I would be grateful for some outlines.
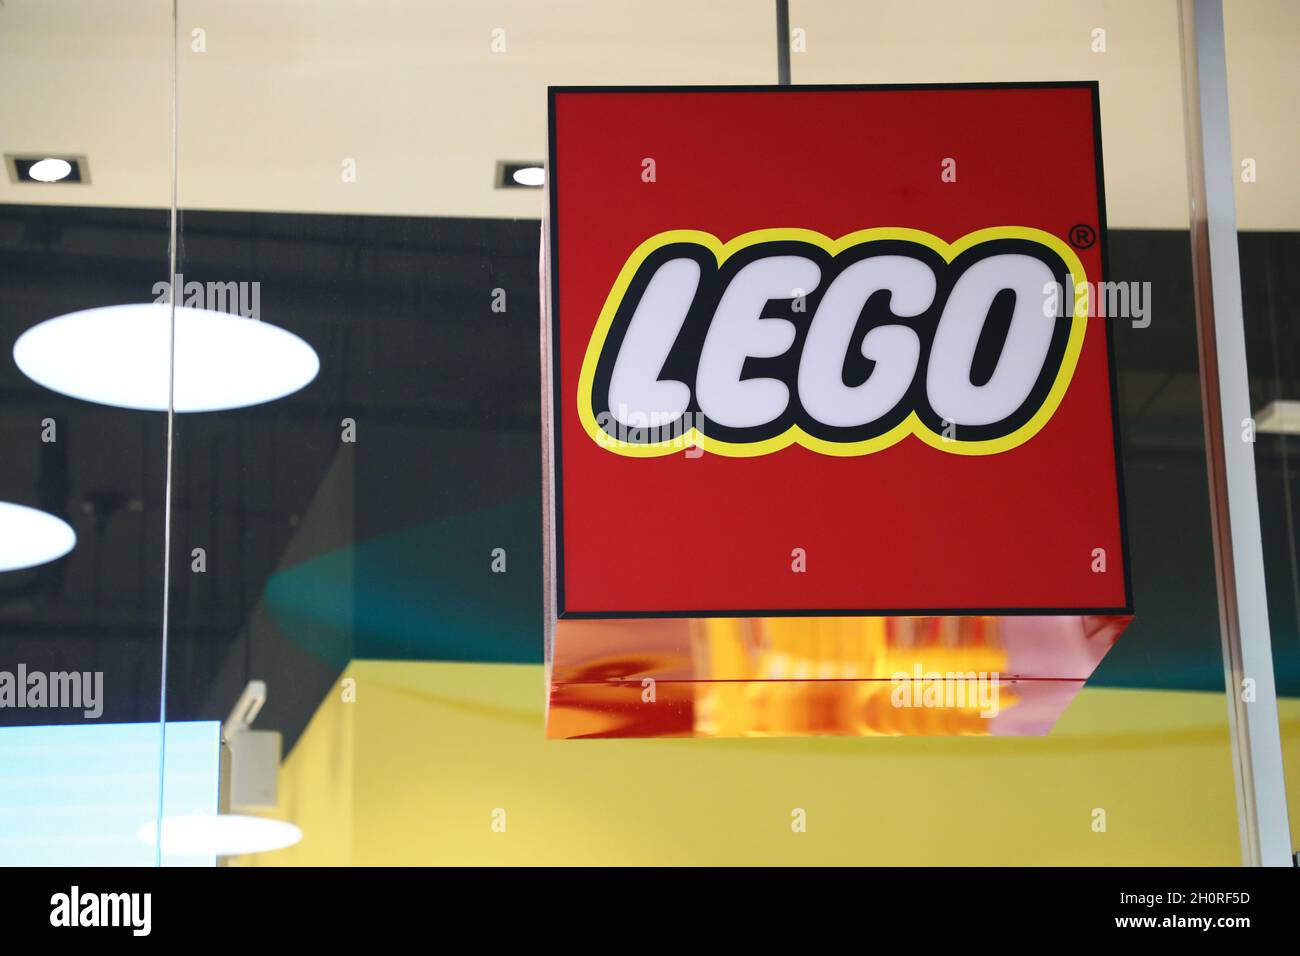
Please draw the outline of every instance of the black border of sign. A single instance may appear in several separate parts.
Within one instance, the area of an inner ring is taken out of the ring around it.
[[[548,219],[546,231],[549,258],[547,278],[550,286],[548,330],[551,340],[552,465],[549,476],[553,504],[554,566],[557,619],[664,619],[687,618],[1014,616],[1134,615],[1134,608],[1115,355],[1115,325],[1107,316],[1107,357],[1123,569],[1125,606],[1094,608],[1023,607],[993,608],[745,609],[662,611],[574,611],[565,609],[565,566],[563,545],[562,446],[562,406],[559,309],[558,198],[555,125],[556,95],[603,93],[724,93],[891,92],[920,90],[953,91],[1043,89],[1088,89],[1091,94],[1098,225],[1103,282],[1110,275],[1102,151],[1099,82],[1073,81],[949,83],[670,86],[548,86],[548,137],[547,160]]]

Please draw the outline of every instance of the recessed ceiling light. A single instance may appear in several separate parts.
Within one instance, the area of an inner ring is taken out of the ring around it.
[[[162,847],[164,855],[187,856],[230,856],[271,851],[291,846],[301,841],[303,834],[299,827],[287,822],[245,815],[222,814],[218,815],[197,815],[164,817],[162,821]],[[137,827],[136,834],[138,839],[150,846],[157,846],[157,822],[149,822]]]
[[[38,154],[28,155],[6,154],[5,161],[12,181],[16,183],[53,184],[85,184],[89,182],[88,167],[84,156]]]
[[[527,187],[538,187],[543,185],[544,181],[544,171],[542,167],[535,166],[521,168],[513,171],[512,176],[513,180],[519,185]]]
[[[44,564],[68,554],[76,544],[76,534],[67,523],[52,515],[33,508],[6,502],[0,502],[0,572],[12,571]]]
[[[67,160],[56,158],[45,158],[34,163],[29,167],[28,172],[32,179],[48,183],[64,179],[72,172],[72,166]]]
[[[61,394],[109,406],[154,411],[167,411],[169,383],[169,305],[152,303],[94,308],[49,319],[22,333],[12,350],[18,368],[35,382]],[[183,413],[228,410],[269,402],[294,393],[316,379],[320,362],[313,348],[296,335],[269,323],[221,312],[179,306],[175,310],[174,408]]]
[[[543,163],[534,161],[500,161],[497,165],[497,188],[539,188],[545,183],[545,173]]]

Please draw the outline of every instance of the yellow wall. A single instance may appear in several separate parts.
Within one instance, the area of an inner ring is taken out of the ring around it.
[[[644,864],[1237,864],[1239,847],[1225,701],[1220,694],[1085,689],[1046,738],[883,738],[548,740],[543,737],[543,675],[541,666],[355,661],[343,676],[356,680],[356,702],[345,703],[339,687],[322,705],[282,769],[282,814],[304,828],[304,841],[294,848],[238,861],[248,864]],[[1300,701],[1283,701],[1289,768],[1300,767]],[[806,810],[807,832],[791,832],[792,809]],[[1106,832],[1093,832],[1093,808],[1106,810]],[[506,833],[492,832],[492,812],[505,809]]]

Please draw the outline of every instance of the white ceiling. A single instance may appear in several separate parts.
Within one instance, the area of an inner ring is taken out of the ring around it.
[[[772,0],[297,0],[180,0],[178,200],[187,208],[536,218],[542,214],[541,192],[492,188],[496,161],[539,159],[545,154],[547,84],[742,84],[775,82],[775,30]],[[1108,212],[1112,226],[1181,228],[1188,222],[1176,0],[906,0],[791,0],[791,26],[805,31],[807,50],[791,55],[795,83],[1097,79],[1101,81]],[[171,54],[170,0],[4,0],[0,20],[0,151],[86,154],[93,183],[87,186],[0,183],[0,201],[162,207],[170,202]],[[1257,160],[1258,182],[1237,185],[1239,225],[1251,229],[1300,229],[1300,195],[1291,172],[1300,168],[1300,144],[1291,108],[1300,96],[1300,4],[1292,0],[1226,0],[1234,156]],[[1068,131],[1043,130],[1043,163],[1071,145]],[[345,158],[357,160],[358,181],[344,184],[340,172]],[[189,49],[193,29],[205,30],[206,53]],[[1106,53],[1091,52],[1095,28],[1106,29]],[[505,52],[492,52],[493,30],[505,30]]]

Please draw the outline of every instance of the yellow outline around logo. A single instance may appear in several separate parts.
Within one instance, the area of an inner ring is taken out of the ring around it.
[[[671,230],[657,234],[639,245],[622,268],[604,304],[586,350],[578,384],[578,414],[585,431],[601,447],[624,456],[642,458],[668,456],[692,445],[725,457],[758,457],[796,444],[821,454],[849,458],[883,450],[912,435],[943,452],[964,455],[991,455],[1010,450],[1029,440],[1048,422],[1063,399],[1081,354],[1088,316],[1088,280],[1079,258],[1065,242],[1050,233],[1028,227],[1000,226],[970,232],[951,244],[925,231],[899,227],[885,227],[857,231],[834,240],[816,231],[797,228],[762,229],[742,234],[724,243],[711,233],[695,230]],[[971,441],[946,438],[930,429],[914,412],[887,433],[857,442],[832,442],[809,434],[797,425],[772,438],[750,443],[736,443],[713,439],[693,427],[684,435],[654,443],[638,444],[620,441],[607,433],[597,424],[591,401],[595,369],[617,309],[642,262],[658,248],[676,242],[692,242],[712,250],[719,265],[736,252],[758,242],[799,241],[814,245],[834,255],[854,245],[881,239],[904,240],[922,244],[937,252],[947,263],[978,243],[1007,238],[1027,240],[1046,246],[1062,259],[1075,282],[1074,312],[1066,348],[1057,376],[1044,402],[1032,418],[1014,432],[1000,438]]]

